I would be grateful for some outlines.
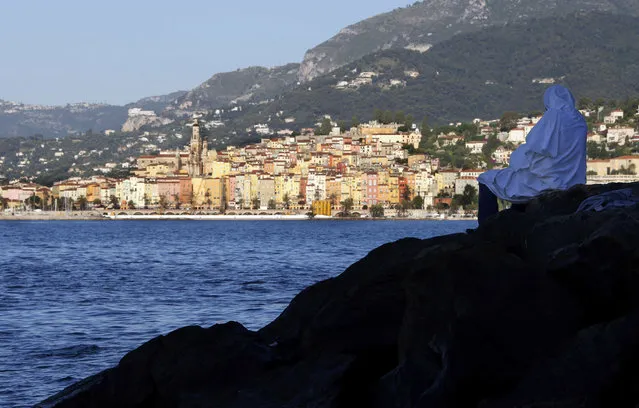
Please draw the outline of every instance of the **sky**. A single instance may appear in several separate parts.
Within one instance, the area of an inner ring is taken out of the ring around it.
[[[275,66],[291,62],[301,62],[306,51],[336,34],[341,28],[377,14],[408,5],[408,0],[325,0],[312,2],[300,0],[180,0],[18,0],[3,2],[0,15],[0,99],[26,103],[55,105],[73,102],[91,102],[125,104],[144,97],[191,89],[206,80],[214,74],[254,65]]]

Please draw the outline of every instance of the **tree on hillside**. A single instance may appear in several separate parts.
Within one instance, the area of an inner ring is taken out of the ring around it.
[[[373,120],[379,122],[379,123],[383,123],[384,116],[384,112],[380,109],[375,109],[373,115]]]
[[[413,115],[409,114],[405,117],[404,124],[409,130],[411,129],[413,124],[414,124],[414,119]]]
[[[591,99],[586,97],[581,97],[583,98],[580,98],[577,105],[578,109],[582,110],[587,109],[592,109],[594,105]]]
[[[405,124],[406,118],[406,116],[404,112],[402,111],[398,111],[396,112],[395,113],[394,122],[398,124]]]
[[[351,120],[351,127],[356,127],[360,125],[360,122],[357,116],[354,115]]]
[[[318,135],[328,135],[331,133],[332,129],[332,124],[330,119],[326,118],[324,118],[321,123],[321,125],[314,132]]]
[[[424,138],[428,138],[431,134],[430,128],[429,125],[429,121],[427,117],[424,117],[422,121],[420,129],[421,133]]]
[[[516,112],[505,112],[502,116],[500,120],[500,127],[501,131],[507,132],[513,129],[517,126],[517,122],[521,116]]]
[[[392,111],[388,110],[387,110],[383,112],[381,124],[382,123],[385,124],[389,124],[393,122],[394,118],[394,115]]]

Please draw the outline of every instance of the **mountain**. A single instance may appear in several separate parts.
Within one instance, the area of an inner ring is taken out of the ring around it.
[[[144,110],[148,110],[153,111],[157,113],[161,113],[165,109],[171,104],[188,93],[188,91],[177,91],[166,95],[155,96],[143,98],[134,103],[127,105],[126,104],[127,108],[140,108]]]
[[[324,114],[350,122],[352,115],[362,120],[370,119],[374,110],[402,110],[418,119],[427,116],[435,123],[498,117],[505,111],[529,112],[543,110],[542,93],[550,83],[561,83],[570,87],[578,97],[617,99],[639,94],[639,18],[601,13],[589,13],[570,16],[529,20],[519,23],[487,28],[477,32],[459,35],[436,45],[426,54],[403,49],[384,51],[372,54],[279,96],[271,103],[247,109],[235,118],[236,129],[241,129],[252,123],[270,123],[272,128],[286,128],[294,118],[294,127],[313,126]]]
[[[258,102],[274,97],[297,83],[297,76],[299,65],[294,63],[272,68],[258,67],[251,67],[231,72],[217,74],[199,86],[175,100],[173,106],[167,110],[209,110],[221,107],[236,102],[247,102],[251,101]]]
[[[297,74],[300,64],[289,64],[284,66],[271,68],[253,67],[232,72],[217,74],[191,91],[179,91],[164,95],[144,98],[124,106],[79,103],[62,106],[29,105],[0,100],[0,138],[41,134],[47,137],[60,137],[89,130],[98,131],[109,129],[120,130],[128,119],[128,108],[138,108],[155,112],[159,117],[151,122],[157,125],[162,125],[174,118],[188,116],[194,111],[205,111],[225,106],[233,102],[260,102],[272,98],[297,84]]]
[[[61,137],[73,133],[85,132],[90,129],[94,130],[119,129],[127,118],[127,111],[126,107],[101,104],[91,104],[87,103],[69,104],[65,106],[55,106],[31,105],[13,102],[0,101],[0,137],[27,136],[39,134],[49,137]]]
[[[639,2],[632,0],[527,0],[523,2],[519,0],[427,0],[367,19],[343,29],[336,36],[308,51],[300,67],[299,79],[306,82],[311,80],[372,53],[393,48],[402,48],[426,51],[433,45],[449,39],[458,34],[479,30],[489,26],[521,21],[531,18],[539,18],[568,15],[576,12],[599,11],[624,15],[639,16]]]

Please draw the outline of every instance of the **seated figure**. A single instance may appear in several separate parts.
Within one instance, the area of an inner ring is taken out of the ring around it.
[[[490,170],[479,176],[479,212],[478,216],[480,225],[488,218],[498,212],[497,198],[513,203],[513,208],[522,210],[527,202],[547,190],[564,190],[578,184],[586,184],[586,151],[587,125],[582,115],[575,107],[575,99],[567,88],[557,85],[547,89],[544,96],[546,111],[542,118],[527,136],[526,143],[520,146],[511,156],[509,167],[501,170]]]

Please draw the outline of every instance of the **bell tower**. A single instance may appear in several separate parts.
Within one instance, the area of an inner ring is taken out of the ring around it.
[[[200,177],[203,173],[203,165],[204,142],[201,137],[199,121],[196,118],[192,128],[192,135],[190,144],[189,157],[188,172],[191,177]]]

